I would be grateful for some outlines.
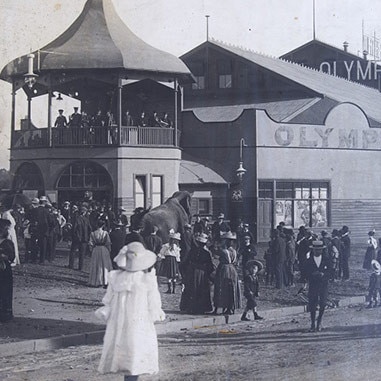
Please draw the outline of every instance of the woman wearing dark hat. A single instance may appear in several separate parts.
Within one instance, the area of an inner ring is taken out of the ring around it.
[[[212,306],[210,294],[210,276],[214,269],[211,253],[207,247],[208,237],[204,232],[195,237],[196,245],[191,248],[189,255],[189,261],[184,278],[184,290],[181,296],[180,310],[196,314],[202,314],[212,310]]]
[[[103,220],[99,219],[97,223],[97,229],[90,234],[89,245],[91,253],[91,257],[89,277],[89,285],[94,287],[101,286],[106,287],[108,283],[108,277],[109,273],[113,268],[110,255],[111,247],[111,243],[110,238],[108,232],[104,230],[105,225]]]
[[[236,308],[240,308],[241,300],[241,293],[240,291],[238,274],[236,269],[237,255],[235,250],[231,246],[228,248],[222,243],[220,243],[217,253],[219,257],[219,263],[216,272],[214,284],[214,309],[213,313],[217,314],[219,308],[223,309],[223,314],[234,314]],[[225,240],[231,241],[235,239],[235,235],[230,232],[221,237]]]
[[[7,219],[0,219],[0,322],[5,322],[11,320],[13,317],[12,303],[13,295],[13,278],[11,264],[15,258],[15,251],[13,242],[8,237],[8,230],[12,224]]]
[[[370,270],[372,270],[372,260],[376,259],[377,240],[374,238],[375,232],[376,231],[370,231],[369,230],[368,235],[367,247],[363,263],[363,269]]]
[[[314,332],[315,330],[320,331],[321,329],[322,318],[325,310],[328,296],[328,287],[329,281],[332,277],[333,274],[331,262],[328,257],[322,255],[325,247],[322,241],[313,241],[310,247],[311,251],[310,257],[306,260],[305,267],[305,273],[309,286],[308,294],[309,308],[311,316],[311,325],[310,332]],[[317,320],[317,325],[315,325],[316,319],[316,309],[319,304],[319,314]]]

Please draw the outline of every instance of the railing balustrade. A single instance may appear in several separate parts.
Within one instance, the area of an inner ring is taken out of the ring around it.
[[[94,127],[93,126],[76,128],[72,127],[66,128],[51,128],[51,144],[49,144],[48,128],[42,128],[24,131],[20,130],[14,132],[12,138],[12,148],[52,147],[73,146],[106,146],[119,144],[119,131],[117,126],[103,127]],[[143,145],[152,146],[176,146],[175,141],[175,132],[173,128],[151,127],[121,126],[120,146],[139,146]]]

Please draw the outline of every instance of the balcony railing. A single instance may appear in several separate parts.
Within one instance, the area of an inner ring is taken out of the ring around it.
[[[48,128],[42,128],[22,131],[24,130],[15,131],[12,137],[12,148],[58,147],[71,146],[107,146],[111,145],[115,146],[119,145],[119,130],[117,126],[112,126],[108,127],[92,127],[70,128],[51,128],[51,139],[49,139]],[[150,127],[122,126],[120,137],[120,146],[176,146],[175,141],[175,130],[172,128]]]

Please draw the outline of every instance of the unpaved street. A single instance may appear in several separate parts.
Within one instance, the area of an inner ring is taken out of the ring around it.
[[[325,330],[320,333],[308,333],[309,321],[307,314],[297,315],[285,319],[233,324],[221,327],[201,328],[160,337],[160,362],[161,370],[158,376],[143,376],[141,381],[174,380],[329,380],[381,380],[381,367],[379,361],[381,350],[381,307],[369,310],[356,306],[327,311],[324,321]],[[11,358],[1,352],[0,380],[15,381],[106,381],[123,380],[122,375],[99,375],[96,371],[101,349],[100,345],[67,348],[48,353],[40,353]]]

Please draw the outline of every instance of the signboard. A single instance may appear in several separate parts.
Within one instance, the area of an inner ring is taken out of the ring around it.
[[[336,116],[330,119],[327,117],[326,125],[313,125],[276,123],[262,111],[257,112],[257,122],[258,147],[283,147],[327,149],[368,150],[381,150],[381,129],[377,128],[370,128],[367,124],[365,116],[359,116],[359,109],[351,105],[346,105],[347,111],[352,108],[352,122],[350,120],[341,120],[342,113],[338,112]]]

